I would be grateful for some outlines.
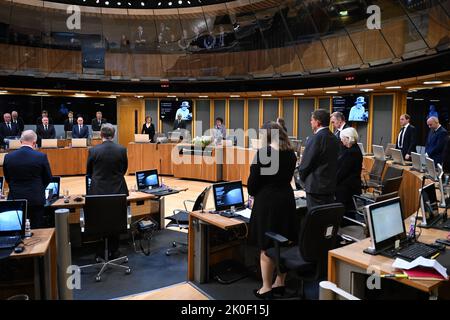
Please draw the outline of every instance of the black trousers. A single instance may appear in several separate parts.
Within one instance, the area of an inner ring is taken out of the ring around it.
[[[30,225],[31,229],[47,228],[46,227],[44,216],[45,210],[43,205],[39,205],[41,206],[28,206],[27,209],[27,218],[30,219]]]
[[[309,211],[314,207],[321,205],[323,205],[330,204],[335,202],[334,194],[318,194],[306,193],[306,199],[308,211]]]

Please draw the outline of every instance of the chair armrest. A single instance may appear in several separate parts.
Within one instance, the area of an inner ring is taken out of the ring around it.
[[[195,204],[195,201],[191,200],[187,199],[189,200],[184,200],[183,203],[184,206],[186,211],[189,211],[187,207],[187,203],[191,203]]]
[[[289,240],[283,236],[273,232],[266,232],[265,235],[266,236],[271,239],[275,241],[276,243],[283,244],[287,243]]]
[[[354,219],[350,218],[346,216],[343,216],[343,219],[345,219],[349,221],[364,227],[365,227],[367,226],[363,223]]]

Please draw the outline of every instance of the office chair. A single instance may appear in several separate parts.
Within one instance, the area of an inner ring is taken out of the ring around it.
[[[363,196],[374,199],[381,195],[389,194],[395,192],[399,192],[400,187],[402,182],[402,176],[397,177],[383,180],[381,185],[377,188],[373,190],[372,194],[368,193],[364,193],[364,195]]]
[[[383,180],[400,177],[403,175],[403,169],[397,168],[393,166],[387,166],[386,170],[384,174]]]
[[[184,210],[176,209],[173,212],[173,216],[164,218],[170,220],[167,227],[177,227],[181,230],[182,229],[189,229],[189,212],[188,208],[187,203],[193,203],[192,211],[203,210],[205,205],[210,187],[206,187],[203,191],[197,198],[195,201],[191,200],[183,200]],[[174,252],[183,251],[185,254],[189,243],[185,242],[173,241],[172,244],[173,248],[166,249],[166,255],[168,256]]]
[[[378,187],[381,183],[383,173],[386,161],[385,160],[375,159],[372,167],[370,172],[369,173],[369,177],[368,181],[364,176],[364,182],[363,180],[362,187],[363,189],[374,188]]]
[[[79,267],[82,269],[93,267],[102,267],[95,278],[97,282],[101,281],[101,276],[108,267],[112,267],[124,270],[126,274],[130,274],[131,270],[129,266],[124,266],[118,263],[128,262],[128,257],[124,256],[111,260],[108,259],[108,236],[114,235],[118,235],[127,231],[127,196],[124,194],[115,194],[113,195],[86,195],[84,209],[80,217],[80,224],[83,233],[88,236],[93,236],[102,237],[105,242],[105,257],[97,259],[97,263]]]
[[[288,243],[288,239],[280,235],[273,232],[266,232],[266,236],[274,241],[274,247],[266,251],[267,254],[275,263],[278,273],[283,273],[291,271],[293,276],[299,280],[299,284],[301,297],[304,297],[303,281],[314,281],[319,279],[326,275],[327,269],[328,251],[336,248],[338,230],[345,208],[341,203],[334,203],[332,204],[317,206],[311,209],[303,219],[299,234],[298,246],[288,248],[284,251],[280,251],[280,245]]]

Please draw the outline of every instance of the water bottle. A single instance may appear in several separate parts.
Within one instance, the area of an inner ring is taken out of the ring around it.
[[[249,195],[248,198],[248,208],[251,209],[252,209],[253,205],[254,198],[252,198],[254,197]]]
[[[409,237],[411,239],[415,239],[415,228],[416,222],[416,218],[413,214],[413,216],[411,216],[410,220]]]
[[[25,226],[25,237],[27,238],[31,237],[31,233],[30,220],[28,219],[26,219]]]

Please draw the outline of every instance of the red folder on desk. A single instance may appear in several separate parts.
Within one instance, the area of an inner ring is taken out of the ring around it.
[[[404,270],[403,272],[408,275],[408,278],[414,280],[446,280],[439,272],[432,268],[422,267],[418,267],[408,270]]]

